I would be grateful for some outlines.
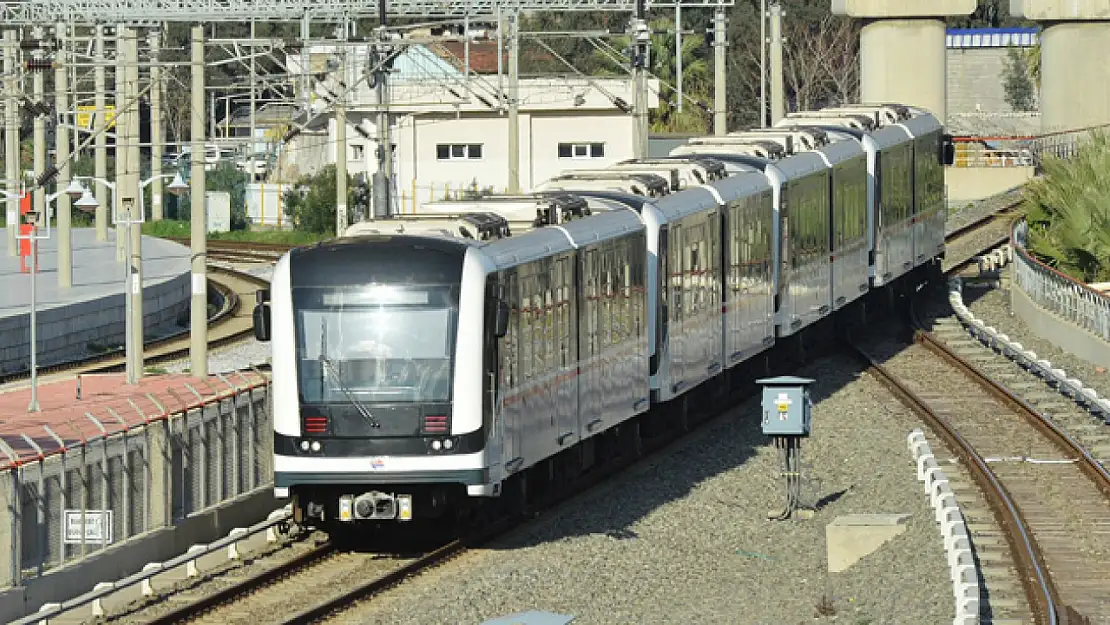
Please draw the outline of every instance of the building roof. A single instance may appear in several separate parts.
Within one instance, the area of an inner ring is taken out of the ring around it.
[[[965,29],[951,28],[946,31],[946,48],[965,48],[1027,47],[1033,47],[1038,41],[1039,29],[1031,27],[1027,28],[1013,27],[1015,28],[971,28]]]
[[[471,72],[479,74],[497,74],[499,69],[498,62],[497,40],[471,40],[469,47],[469,63]],[[428,45],[428,49],[460,72],[465,72],[467,54],[465,41],[444,41]],[[554,57],[546,53],[525,48],[521,52],[521,59],[532,61],[553,61]],[[503,72],[508,72],[509,62],[508,46],[502,48],[501,68]]]

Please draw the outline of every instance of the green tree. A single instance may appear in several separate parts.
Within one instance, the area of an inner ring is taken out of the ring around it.
[[[1041,44],[1039,39],[1036,44],[1025,51],[1025,60],[1029,74],[1038,89],[1041,87]]]
[[[249,180],[249,175],[239,170],[230,161],[220,161],[214,169],[205,172],[205,187],[207,191],[222,191],[230,193],[231,213],[231,230],[245,230],[249,226],[246,209],[246,186]],[[166,193],[163,197],[165,213],[167,217],[183,221],[191,220],[191,193],[187,192],[179,197]],[[182,173],[188,174],[189,169],[185,168]],[[171,170],[163,173],[173,173]]]
[[[1110,169],[1110,137],[1098,132],[1071,160],[1048,158],[1043,165],[1045,175],[1029,183],[1026,188],[1025,211],[1030,228],[1029,249],[1044,262],[1084,282],[1110,281],[1110,206],[1104,198],[1110,197],[1110,178],[1104,174]]]
[[[1017,48],[1011,47],[1008,51],[1003,71],[1003,85],[1005,93],[1005,100],[1016,111],[1030,111],[1034,109],[1035,97],[1035,88],[1033,82],[1030,78],[1025,55],[1018,52]]]
[[[285,212],[292,222],[296,230],[322,234],[335,234],[336,218],[336,167],[330,164],[314,175],[302,177],[293,189],[286,192],[284,200]],[[358,219],[354,208],[353,179],[348,175],[347,189],[348,223],[352,223]]]

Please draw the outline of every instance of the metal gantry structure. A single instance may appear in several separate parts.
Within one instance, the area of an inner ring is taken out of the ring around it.
[[[311,25],[335,24],[338,41],[347,42],[357,20],[373,19],[377,23],[361,80],[369,80],[377,95],[377,171],[374,175],[374,206],[369,216],[388,216],[391,212],[390,182],[393,174],[388,80],[391,63],[410,42],[398,39],[386,24],[391,17],[437,24],[450,20],[497,20],[499,47],[507,36],[509,56],[508,89],[498,89],[498,107],[508,114],[510,156],[509,187],[519,191],[519,20],[521,12],[631,12],[628,32],[634,42],[629,67],[635,91],[635,154],[647,156],[650,31],[646,22],[647,10],[681,8],[713,9],[715,65],[714,131],[726,133],[725,84],[726,10],[735,0],[319,0],[307,6],[302,0],[33,0],[21,2],[0,2],[0,19],[6,27],[36,30],[32,37],[50,42],[51,46],[24,46],[10,29],[4,35],[7,179],[18,180],[18,110],[21,105],[35,109],[34,136],[35,205],[39,215],[47,215],[44,187],[51,182],[69,183],[71,158],[94,142],[97,239],[107,240],[106,220],[123,206],[142,208],[139,168],[138,99],[149,92],[152,122],[152,219],[162,218],[161,166],[162,74],[159,57],[161,29],[167,23],[192,24],[191,43],[191,265],[192,277],[191,354],[193,376],[207,376],[206,318],[205,175],[205,36],[203,23],[251,23],[250,43],[214,40],[210,43],[250,48],[251,149],[250,170],[253,176],[257,82],[255,23],[300,23],[302,45],[307,48]],[[132,382],[142,369],[141,240],[140,222],[129,218],[118,231],[117,245],[122,262],[125,247],[130,247],[127,264],[128,336],[128,380]],[[46,168],[45,140],[46,116],[52,112],[44,103],[43,71],[33,72],[33,100],[20,102],[26,56],[40,59],[53,51],[55,64],[56,164]],[[77,114],[73,115],[73,150],[66,130],[65,113],[78,110],[78,97],[69,105],[68,90],[77,88],[76,66],[78,57],[91,60],[95,96],[90,137],[80,146]],[[108,122],[106,69],[115,64],[116,181],[109,189],[106,183]],[[346,225],[346,149],[337,150],[338,201],[337,228],[340,233]],[[69,224],[70,206],[68,196],[59,205],[59,262],[70,266]],[[326,111],[306,111],[307,122],[330,109],[338,121],[340,145],[345,144],[346,96],[355,85],[347,85]],[[84,57],[65,43],[79,26],[91,33]],[[147,29],[146,63],[140,63],[139,29]],[[140,66],[149,68],[149,86],[140,90]],[[10,225],[18,204],[9,194],[8,213]],[[69,271],[59,271],[60,287],[70,286]],[[9,229],[9,253],[15,255],[14,229]],[[115,43],[114,64],[105,45],[108,39]],[[304,63],[302,80],[310,81],[308,63]],[[54,26],[53,38],[45,36],[44,27]]]

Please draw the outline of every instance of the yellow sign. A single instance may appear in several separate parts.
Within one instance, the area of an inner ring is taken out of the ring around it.
[[[92,130],[93,117],[97,109],[95,106],[77,106],[77,126],[87,130]],[[107,128],[110,129],[114,128],[115,116],[114,105],[105,105]]]

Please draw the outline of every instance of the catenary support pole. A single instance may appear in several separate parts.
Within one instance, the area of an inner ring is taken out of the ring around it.
[[[767,24],[768,16],[766,0],[760,0],[760,76],[759,99],[759,117],[760,127],[767,127],[767,122],[767,47],[768,43],[767,38]]]
[[[509,193],[520,193],[519,112],[519,14],[515,11],[510,11],[506,17],[507,31],[507,44],[509,48],[508,95],[508,186]]]
[[[681,5],[676,3],[675,10],[675,42],[676,70],[675,74],[677,98],[677,109],[679,113],[683,113],[683,65],[682,42],[682,20]]]
[[[714,16],[714,134],[719,136],[727,134],[727,77],[726,66],[727,60],[726,55],[727,41],[726,16],[723,8],[719,6]]]
[[[107,181],[107,138],[104,130],[107,121],[106,96],[106,65],[104,30],[103,25],[95,25],[94,103],[95,107],[93,129],[95,133],[94,142],[94,177]],[[109,189],[98,181],[95,185],[95,198],[97,202],[95,221],[97,241],[104,242],[108,240],[108,217],[112,210]]]
[[[775,124],[785,116],[785,103],[784,90],[782,22],[783,12],[782,6],[776,2],[771,7],[770,27],[771,37],[770,72],[771,96],[771,125]]]
[[[4,36],[5,114],[5,177],[8,181],[6,190],[11,193],[21,191],[17,181],[20,180],[19,135],[20,122],[18,93],[21,74],[19,60],[19,50],[14,30],[6,30]],[[16,238],[19,219],[19,198],[13,195],[7,197],[6,225],[9,257],[18,255],[18,242]]]
[[[644,0],[638,0],[636,17],[632,19],[633,31],[633,43],[635,50],[635,58],[632,65],[633,71],[634,104],[633,108],[635,140],[634,145],[635,156],[642,159],[648,157],[648,145],[649,115],[647,86],[648,72],[650,65],[650,31],[646,18],[646,4]]]
[[[127,174],[128,186],[126,192],[134,201],[129,229],[131,278],[129,294],[132,299],[131,313],[132,317],[132,351],[131,364],[136,381],[142,378],[144,369],[144,326],[142,244],[142,225],[145,209],[141,185],[140,109],[138,101],[128,107],[128,141],[125,147],[129,166]],[[130,103],[140,94],[139,77],[139,49],[137,32],[133,29],[127,29],[126,43],[127,50],[125,79],[128,84],[126,103]]]
[[[342,236],[348,225],[347,202],[347,182],[348,170],[347,155],[348,151],[347,136],[347,120],[346,93],[341,93],[335,104],[336,142],[334,146],[336,159],[336,236]],[[346,85],[348,56],[345,51],[339,53],[339,73]]]
[[[163,196],[162,163],[164,143],[164,138],[162,112],[162,70],[158,63],[160,55],[161,39],[161,30],[153,29],[148,36],[152,64],[150,68],[150,108],[151,166],[151,217],[154,222],[164,219]]]
[[[61,163],[56,181],[57,189],[62,190],[69,186],[71,176],[69,131],[66,125],[69,121],[68,84],[69,71],[66,45],[68,26],[60,22],[56,27],[56,35],[59,47],[55,54],[55,106],[58,122],[55,128],[55,163]],[[57,205],[58,263],[57,276],[59,289],[69,288],[72,284],[72,259],[71,216],[72,200],[68,194],[63,193],[56,199]]]
[[[39,114],[35,114],[33,122],[33,172],[36,179],[43,174],[45,167],[46,154],[45,117]],[[44,71],[34,71],[32,80],[33,86],[33,99],[35,103],[40,104],[44,103]],[[48,220],[50,214],[45,203],[45,189],[40,186],[33,191],[33,209]]]
[[[193,158],[191,173],[191,253],[192,287],[190,326],[191,333],[190,350],[191,372],[194,377],[206,377],[208,368],[207,353],[206,243],[205,204],[205,175],[203,159]],[[204,115],[205,111],[204,38],[203,26],[193,26],[191,36],[191,67],[192,81],[191,134],[192,154],[197,155],[204,153],[205,133]]]

